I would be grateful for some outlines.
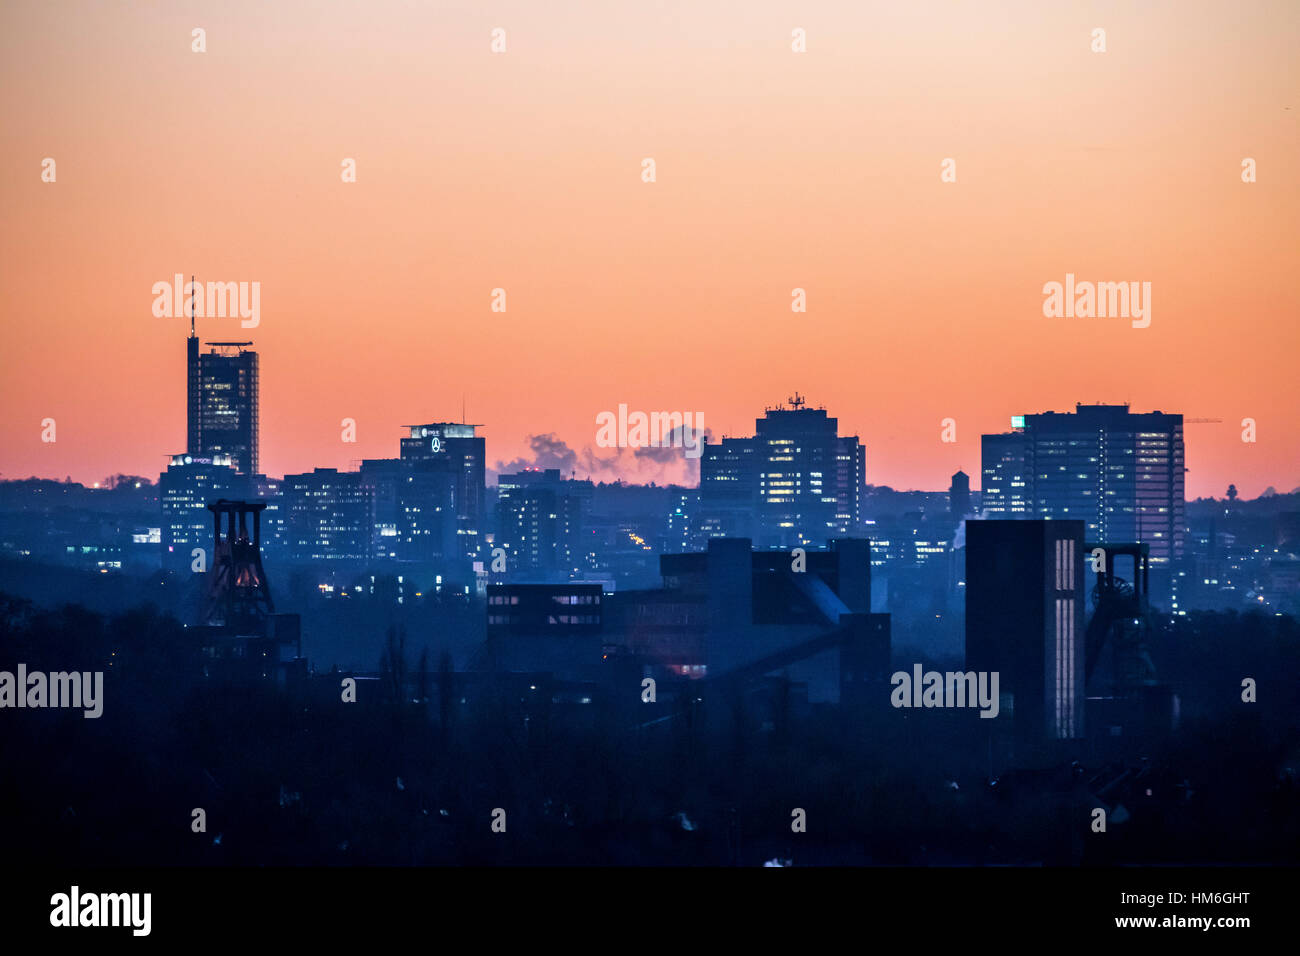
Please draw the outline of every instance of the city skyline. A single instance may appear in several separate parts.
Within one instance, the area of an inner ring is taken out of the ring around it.
[[[563,453],[577,453],[585,456],[586,461],[579,461],[573,469],[566,467],[557,469],[564,477],[593,481],[624,481],[630,484],[650,484],[660,478],[659,484],[672,484],[695,489],[701,488],[700,474],[648,476],[643,480],[615,473],[602,473],[598,466],[594,475],[590,469],[592,460],[607,465],[613,469],[640,449],[631,445],[614,449],[613,455],[602,462],[600,454],[590,444],[577,450],[551,433],[528,436],[536,440],[531,450],[534,458],[531,462],[524,458],[507,461],[499,459],[485,467],[486,476],[494,480],[486,482],[488,487],[495,487],[497,478],[521,471],[535,471],[540,472],[557,468],[555,458]],[[1022,432],[1026,418],[1039,418],[1074,414],[1071,412],[1049,409],[1012,416],[1000,427],[978,436],[981,447],[976,452],[976,459],[969,472],[963,463],[954,470],[966,473],[968,478],[980,479],[983,471],[981,465],[987,465],[988,441],[1015,437],[1015,433]],[[352,457],[338,465],[332,464],[310,463],[296,471],[275,472],[264,470],[249,470],[239,467],[237,461],[230,462],[240,474],[252,474],[275,478],[283,478],[289,475],[307,473],[320,469],[332,469],[344,474],[357,472],[368,461],[382,461],[392,459],[390,454],[381,454],[366,458]],[[180,444],[189,446],[181,453],[171,453],[164,456],[171,465],[186,456],[191,456],[196,461],[226,461],[230,457],[219,451],[209,452],[194,447],[192,439]],[[124,475],[134,475],[151,478],[152,471],[136,471],[121,467],[109,469],[98,479],[68,475],[64,477],[89,487],[99,488],[103,479]],[[809,406],[796,389],[793,405],[789,399],[764,406],[765,417],[774,411],[779,412],[801,407],[828,414],[833,410],[819,405]],[[215,356],[219,347],[228,352],[229,346],[239,346],[239,354],[252,358],[255,367],[259,354],[251,342],[228,343],[207,341],[200,338],[203,347],[215,346],[210,350]],[[721,448],[724,437],[728,441],[755,441],[753,437],[746,437],[742,434],[712,435],[706,438],[715,454]],[[26,475],[5,475],[0,471],[0,480],[59,480],[57,475],[40,474]],[[1076,408],[1132,408],[1126,403],[1092,403],[1076,402]],[[940,493],[946,489],[937,485],[928,487],[899,487],[896,491]],[[1159,409],[1144,413],[1134,411],[1135,415],[1163,415],[1182,419],[1181,413],[1162,413]],[[1270,486],[1262,492],[1293,493],[1300,489]],[[445,424],[457,424],[463,419],[463,415],[459,418],[444,418],[430,421]],[[970,485],[971,490],[982,494],[988,491],[982,483]],[[254,421],[261,415],[254,386]],[[765,418],[756,417],[754,431],[761,431]],[[894,487],[868,480],[863,487]],[[1224,424],[1220,422],[1192,419],[1191,424]],[[683,454],[681,460],[673,464],[686,464],[696,459]],[[1226,487],[1219,492],[1197,497],[1214,498],[1221,497]],[[191,337],[189,366],[193,367],[193,339]],[[252,447],[255,457],[260,450],[255,436]],[[409,431],[416,426],[403,425],[395,431]],[[650,460],[662,465],[665,459],[660,455]],[[860,439],[860,435],[845,435],[841,439]],[[951,480],[953,473],[939,481],[941,485]],[[485,427],[482,423],[468,425],[471,429]],[[996,516],[1000,516],[1004,508],[995,506]],[[994,485],[994,494],[1003,493]],[[165,464],[158,472],[165,475]],[[492,457],[488,454],[485,461],[492,462]],[[191,417],[196,413],[190,410],[187,415]],[[1246,499],[1258,496],[1245,495]]]
[[[698,467],[690,464],[699,459],[683,454],[640,457],[633,446],[599,450],[590,443],[576,447],[551,431],[530,434],[531,448],[522,450],[521,456],[509,461],[487,453],[485,460],[489,487],[495,486],[496,477],[524,470],[542,471],[557,467],[563,457],[574,458],[573,467],[559,468],[564,476],[595,481],[624,481],[631,484],[676,484],[696,489],[701,486]],[[955,441],[947,442],[949,446],[972,452],[973,460],[968,464],[964,458],[945,476],[934,475],[930,485],[894,486],[882,481],[871,481],[871,449],[869,443],[861,442],[866,452],[867,478],[864,487],[894,487],[901,491],[943,492],[955,471],[964,471],[972,480],[971,489],[983,494],[982,466],[988,440],[1010,438],[1008,429],[1022,430],[1025,418],[1070,414],[1074,409],[1030,409],[1026,408],[962,444]],[[359,439],[343,446],[354,450],[349,454],[306,461],[298,468],[279,471],[264,469],[247,472],[235,463],[237,471],[279,478],[323,468],[333,468],[342,473],[356,472],[365,461],[389,458],[393,441],[412,426],[403,424],[385,431],[383,445],[376,454],[362,456],[356,451],[362,447]],[[98,487],[103,479],[118,475],[135,475],[152,478],[153,470],[110,465],[101,473],[83,467],[82,474],[61,476],[89,487]],[[200,336],[196,339],[205,355],[229,352],[229,346],[240,346],[239,353],[252,357],[256,383],[256,366],[261,354],[254,341],[218,342]],[[1268,484],[1251,492],[1249,484],[1229,479],[1242,497],[1253,498],[1270,490],[1283,494],[1300,490],[1300,485]],[[1144,410],[1145,414],[1162,414],[1189,418],[1189,424],[1230,427],[1233,423],[1214,420],[1198,420],[1181,412],[1155,408]],[[255,458],[259,456],[256,421],[264,413],[254,385],[254,404],[253,448]],[[1192,479],[1186,481],[1186,499],[1222,497],[1227,487],[1209,489],[1203,494],[1191,494]],[[837,411],[820,403],[808,405],[797,389],[792,389],[794,407],[803,406],[830,414]],[[60,476],[53,474],[7,474],[0,470],[0,480],[23,480],[29,478],[59,480]],[[1127,407],[1137,415],[1140,411],[1127,402],[1091,402],[1075,401],[1073,407],[1104,406]],[[790,398],[762,405],[764,413],[789,408]],[[465,419],[463,409],[461,415],[428,418],[429,422],[458,423]],[[185,453],[199,459],[190,436],[178,443]],[[192,368],[195,362],[194,337],[187,339],[187,367]],[[643,461],[659,471],[637,475],[631,467]],[[709,429],[708,442],[716,449],[725,436]],[[168,462],[174,463],[177,452],[157,455],[165,460],[158,473],[165,473]],[[1187,458],[1193,458],[1199,428],[1187,444]],[[840,427],[841,437],[861,439],[861,434]],[[744,439],[746,428],[725,435],[728,440]],[[196,414],[189,407],[191,399],[187,393],[183,404],[187,407],[186,419]],[[340,431],[358,431],[355,423],[348,427],[341,422]],[[955,431],[947,422],[940,422],[939,431]],[[755,427],[761,427],[764,418],[754,415]],[[188,372],[185,393],[191,392]],[[488,445],[492,436],[479,435]],[[475,427],[491,427],[479,422]],[[272,460],[281,458],[273,453]]]
[[[1202,932],[1283,926],[1278,891],[1300,859],[1300,216],[1300,3],[1295,0],[864,0],[621,3],[446,0],[10,0],[0,5],[0,286],[6,333],[0,367],[0,765],[10,769],[0,839],[26,876],[0,909],[14,933],[260,938],[299,944],[402,930],[434,900],[552,919],[603,875],[662,867],[724,881],[728,870],[793,867],[866,882],[887,938],[935,923],[1005,944],[1163,927]],[[512,869],[528,884],[505,898],[475,874]]]
[[[189,323],[151,314],[152,286],[180,272],[207,281],[261,283],[260,325],[245,329],[239,318],[199,320],[203,339],[254,339],[262,357],[264,471],[277,475],[379,455],[405,420],[486,421],[491,463],[528,457],[528,435],[552,434],[578,452],[594,443],[594,416],[617,406],[702,410],[714,435],[745,433],[758,410],[799,387],[866,445],[868,481],[903,488],[937,487],[958,467],[976,476],[980,435],[1001,430],[1010,416],[1100,401],[1223,421],[1198,427],[1188,444],[1188,497],[1220,495],[1231,481],[1246,497],[1300,485],[1300,379],[1293,371],[1300,293],[1290,279],[1295,257],[1297,116],[1290,42],[1300,11],[1278,1],[1235,10],[1207,3],[1095,11],[1088,4],[1010,4],[1002,17],[954,4],[792,11],[775,2],[750,5],[744,18],[678,3],[652,22],[509,2],[485,16],[468,4],[438,11],[377,2],[367,14],[345,6],[175,5],[159,12],[73,4],[78,31],[42,3],[8,4],[1,30],[7,213],[30,228],[5,233],[0,262],[10,334],[0,365],[7,414],[0,423],[0,474],[98,480],[114,470],[149,474],[185,443],[174,357]],[[1149,328],[1116,318],[1044,317],[1043,285],[1068,277],[1151,284]],[[1104,55],[1088,45],[1099,17],[1110,40]],[[338,442],[342,418],[358,422],[357,445]],[[793,28],[807,31],[807,54],[791,54]],[[1258,422],[1258,442],[1240,441],[1242,418]],[[957,443],[939,441],[943,419],[956,419]],[[43,419],[58,422],[58,442],[41,442]],[[791,312],[792,289],[805,289],[807,312]],[[506,52],[491,52],[491,30],[506,30]],[[194,27],[207,30],[206,52],[191,51]],[[507,312],[492,312],[493,289],[507,291]],[[340,163],[355,159],[356,182],[341,181]],[[44,158],[57,161],[57,180],[41,181]],[[642,181],[643,159],[657,161],[655,182]],[[1257,163],[1257,181],[1243,182],[1243,159]],[[291,44],[292,64],[264,54]]]

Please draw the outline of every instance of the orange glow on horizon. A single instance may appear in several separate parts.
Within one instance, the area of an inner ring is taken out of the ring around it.
[[[174,276],[261,283],[260,325],[200,318],[202,340],[251,339],[261,358],[261,470],[275,476],[397,455],[403,422],[458,421],[483,422],[489,464],[532,460],[528,436],[552,434],[576,452],[578,477],[681,480],[687,468],[645,456],[593,471],[597,414],[619,408],[701,412],[712,435],[749,435],[764,409],[798,390],[865,442],[869,483],[940,491],[959,467],[979,486],[981,433],[1008,430],[1010,416],[1103,401],[1223,421],[1186,426],[1188,498],[1300,487],[1300,287],[1296,286],[1300,101],[1296,96],[1300,4],[1271,2],[817,4],[667,2],[649,7],[578,3],[418,4],[240,0],[154,4],[16,1],[0,10],[3,202],[0,475],[97,481],[117,472],[155,477],[185,444],[185,318],[154,318],[152,284]],[[1152,283],[1152,325],[1143,330],[1117,319],[1042,317],[1043,286],[1065,277]],[[1093,27],[1107,29],[1107,53],[1089,51]],[[792,28],[807,30],[808,53],[791,53]],[[490,52],[491,29],[507,30],[507,53]],[[1241,182],[1242,158],[1257,160],[1258,183]],[[790,311],[792,289],[807,289],[807,313]],[[191,29],[205,28],[207,52],[191,53]],[[41,182],[42,158],[57,160],[57,182]],[[1257,421],[1258,442],[1242,443],[1240,421]],[[957,182],[940,182],[945,157],[956,158]],[[656,159],[656,182],[641,182],[642,158]],[[507,290],[507,312],[490,311],[494,288]],[[956,419],[956,443],[940,441],[943,419]],[[357,442],[341,441],[342,419],[357,421]],[[343,159],[356,159],[357,182],[341,182]],[[57,421],[57,442],[41,442],[45,418]]]

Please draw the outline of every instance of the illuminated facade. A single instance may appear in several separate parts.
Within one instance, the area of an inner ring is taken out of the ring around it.
[[[498,481],[497,543],[507,551],[507,568],[510,573],[541,571],[564,576],[581,574],[587,563],[582,533],[584,521],[593,493],[592,481],[563,479],[558,468],[499,475]]]
[[[371,558],[374,520],[374,499],[372,490],[365,485],[358,472],[343,472],[330,468],[316,468],[313,472],[283,477],[282,488],[286,544],[291,560],[309,562],[328,560],[363,564]]]
[[[227,457],[201,458],[186,454],[173,456],[168,468],[159,476],[159,496],[162,514],[160,537],[163,567],[172,570],[184,570],[193,566],[204,571],[209,557],[206,553],[212,537],[212,517],[208,509],[209,503],[221,498],[242,497],[246,492],[246,481],[238,475]],[[194,549],[206,549],[202,568],[195,565]]]
[[[981,441],[982,460],[981,509],[986,516],[994,518],[1023,518],[1029,516],[1032,506],[1025,464],[1025,437],[1023,429],[1004,434],[983,435]]]
[[[1183,416],[1159,413],[1130,413],[1127,405],[1079,405],[1074,413],[1046,413],[1023,416],[1024,429],[1001,435],[983,435],[984,503],[989,517],[1021,517],[1083,520],[1090,540],[1147,543],[1153,566],[1167,565],[1183,555],[1185,530]]]
[[[258,354],[247,348],[252,342],[208,342],[209,352],[201,353],[198,338],[192,333],[187,342],[187,454],[196,459],[229,458],[235,470],[242,474],[256,474],[259,470],[259,377]]]
[[[409,435],[400,441],[400,458],[410,466],[414,474],[441,474],[448,477],[455,522],[452,532],[458,541],[461,556],[472,561],[480,556],[485,519],[485,439],[476,434],[477,425],[461,423],[429,423],[409,426]],[[424,483],[441,489],[442,484],[430,476]],[[414,479],[407,484],[413,486],[420,480]]]
[[[767,408],[764,418],[757,420],[753,439],[729,438],[706,444],[701,462],[701,520],[715,522],[726,536],[752,536],[757,547],[823,546],[830,539],[851,534],[858,530],[865,479],[865,450],[856,436],[838,436],[838,421],[820,408],[807,408],[797,395],[789,405]]]

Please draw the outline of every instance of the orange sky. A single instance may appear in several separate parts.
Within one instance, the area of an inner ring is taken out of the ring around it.
[[[552,432],[577,450],[595,443],[595,415],[626,402],[632,409],[700,411],[713,434],[751,434],[755,416],[798,389],[865,441],[869,482],[939,490],[958,466],[978,477],[980,433],[1005,429],[1010,415],[1105,401],[1225,421],[1188,427],[1188,497],[1300,486],[1299,225],[1300,3],[1062,3],[550,2],[7,2],[0,9],[0,288],[5,336],[0,355],[0,474],[97,480],[115,471],[156,474],[185,442],[183,318],[154,318],[151,286],[180,272],[208,280],[261,282],[261,326],[246,331],[235,318],[200,322],[204,339],[252,338],[262,357],[262,465],[272,475],[396,454],[402,423],[459,418],[462,398],[487,437],[489,464],[526,454],[528,434]],[[1044,319],[1042,285],[1069,272],[1081,279],[1152,282],[1152,326],[1134,330],[1125,319]],[[1241,183],[1242,157],[1258,161],[1258,183]],[[807,289],[808,313],[790,312],[792,288]],[[507,53],[490,53],[492,27],[506,29]],[[357,159],[358,182],[340,182],[342,158]],[[1258,421],[1258,443],[1240,441],[1242,418]],[[808,53],[791,53],[792,28],[806,29]],[[507,289],[507,313],[489,311],[494,287]],[[956,158],[958,182],[939,181],[943,158]],[[641,158],[657,160],[657,183],[641,182]],[[341,419],[357,420],[357,444],[341,442]],[[192,28],[207,30],[207,53],[191,53]],[[1106,29],[1107,53],[1090,52],[1092,28]],[[940,442],[942,419],[957,420],[957,443]],[[57,183],[41,182],[42,158],[57,160]],[[57,442],[41,442],[41,419],[57,420]]]

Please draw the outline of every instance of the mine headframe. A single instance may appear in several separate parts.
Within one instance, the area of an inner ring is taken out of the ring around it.
[[[1116,683],[1130,685],[1150,682],[1155,676],[1146,645],[1150,611],[1149,600],[1149,546],[1144,543],[1086,543],[1084,556],[1095,561],[1097,581],[1092,591],[1093,614],[1086,631],[1086,676],[1089,681],[1108,644],[1116,666]],[[1120,576],[1118,566],[1120,559],[1132,559],[1132,571],[1129,579]]]
[[[274,612],[274,606],[260,551],[260,516],[267,503],[221,499],[208,505],[214,516],[214,538],[201,624],[235,629],[241,633],[263,633],[267,619]]]

